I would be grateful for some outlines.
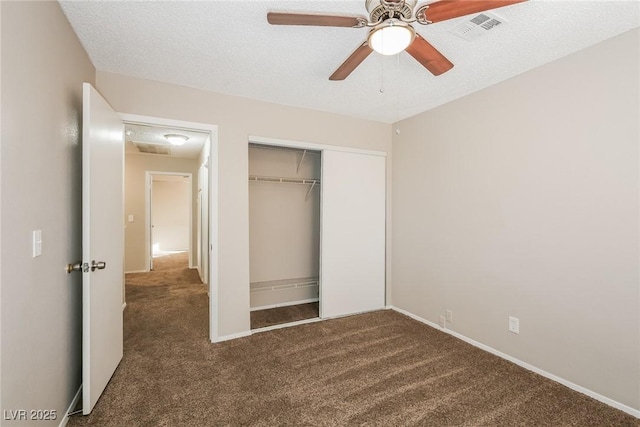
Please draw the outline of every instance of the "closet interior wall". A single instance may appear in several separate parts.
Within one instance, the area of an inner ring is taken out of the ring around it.
[[[251,310],[263,309],[319,301],[320,203],[321,152],[250,144],[249,150],[250,292],[250,302]]]

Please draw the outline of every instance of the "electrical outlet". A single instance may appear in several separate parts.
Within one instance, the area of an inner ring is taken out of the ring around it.
[[[445,317],[444,315],[440,315],[439,323],[440,327],[445,328],[446,326],[446,322]]]
[[[454,322],[453,321],[453,314],[452,310],[446,310],[446,321],[450,323]]]
[[[509,316],[509,322],[508,327],[509,331],[515,334],[519,334],[519,319],[511,316]]]

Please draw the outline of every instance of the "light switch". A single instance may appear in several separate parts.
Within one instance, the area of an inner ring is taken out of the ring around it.
[[[130,214],[129,216],[128,214],[128,222],[134,222],[134,215]]]
[[[42,231],[40,230],[34,230],[33,233],[33,256],[34,258],[42,255]]]

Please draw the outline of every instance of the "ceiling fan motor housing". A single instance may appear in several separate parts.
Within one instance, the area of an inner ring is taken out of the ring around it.
[[[417,0],[365,0],[365,6],[370,15],[370,22],[374,23],[383,20],[390,18],[400,18],[411,19]]]

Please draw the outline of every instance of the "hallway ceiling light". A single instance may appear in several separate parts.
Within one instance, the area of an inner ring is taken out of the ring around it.
[[[164,136],[171,145],[179,146],[185,144],[189,138],[187,136],[179,134],[166,134]]]

